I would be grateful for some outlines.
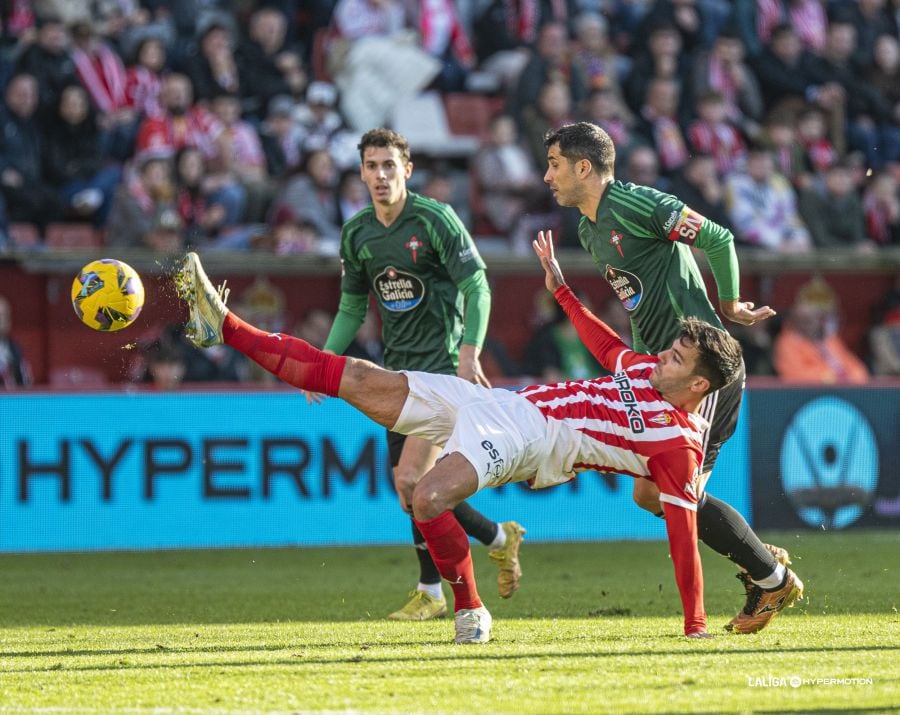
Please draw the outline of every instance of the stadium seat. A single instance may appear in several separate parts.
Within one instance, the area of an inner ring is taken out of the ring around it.
[[[474,136],[483,142],[488,138],[490,121],[494,115],[496,107],[486,95],[467,93],[449,93],[444,96],[444,103],[450,132],[454,135],[461,136]]]
[[[434,157],[466,157],[476,152],[481,142],[474,136],[456,135],[451,133],[446,111],[438,93],[433,91],[428,91],[416,96],[403,98],[395,106],[391,126],[408,139],[414,151]]]
[[[10,223],[8,231],[11,241],[13,247],[26,249],[35,247],[39,245],[41,240],[39,229],[34,224],[26,223]]]
[[[95,228],[89,224],[77,223],[53,223],[48,225],[46,232],[46,247],[51,248],[63,249],[76,248],[98,248],[102,246],[102,238]]]

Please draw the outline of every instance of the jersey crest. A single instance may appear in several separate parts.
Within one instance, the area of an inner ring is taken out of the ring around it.
[[[381,304],[388,310],[394,312],[405,312],[413,309],[422,303],[425,295],[425,286],[421,279],[415,275],[399,271],[394,266],[388,266],[383,272],[376,276],[373,282],[373,289]]]
[[[609,243],[615,247],[620,256],[624,258],[623,250],[621,244],[623,239],[623,235],[613,230],[611,233],[611,237]]]
[[[639,277],[630,272],[614,268],[607,263],[604,273],[604,277],[611,286],[626,310],[630,312],[636,309],[642,299],[643,293],[643,287]]]
[[[667,412],[661,412],[656,415],[650,418],[649,417],[649,421],[661,426],[669,426],[674,422],[674,418]]]
[[[404,246],[409,250],[410,250],[413,262],[416,263],[417,261],[417,253],[418,249],[424,247],[424,245],[416,236],[412,236],[410,240]]]

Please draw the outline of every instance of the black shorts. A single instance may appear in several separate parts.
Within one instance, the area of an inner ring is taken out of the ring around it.
[[[392,468],[396,468],[399,463],[400,458],[407,435],[405,435],[388,430],[386,430],[387,441]]]
[[[711,472],[723,444],[729,439],[736,429],[746,377],[744,366],[742,362],[740,374],[735,380],[704,399],[700,406],[700,415],[710,422],[710,428],[705,439],[705,454],[701,473],[707,475]]]

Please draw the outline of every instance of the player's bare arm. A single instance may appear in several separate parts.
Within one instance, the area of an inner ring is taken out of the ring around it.
[[[486,387],[491,387],[490,382],[484,373],[480,361],[481,348],[477,346],[468,344],[464,344],[460,346],[459,357],[459,364],[457,372],[458,376],[470,382],[482,385]]]

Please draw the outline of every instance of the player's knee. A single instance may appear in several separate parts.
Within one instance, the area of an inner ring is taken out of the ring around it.
[[[419,483],[414,489],[412,493],[412,499],[413,513],[416,519],[420,521],[429,520],[438,517],[442,512],[447,510],[444,499],[438,490],[431,485]]]
[[[635,489],[632,494],[632,498],[636,505],[645,510],[655,514],[661,512],[661,505],[657,494],[648,490],[639,489]]]

